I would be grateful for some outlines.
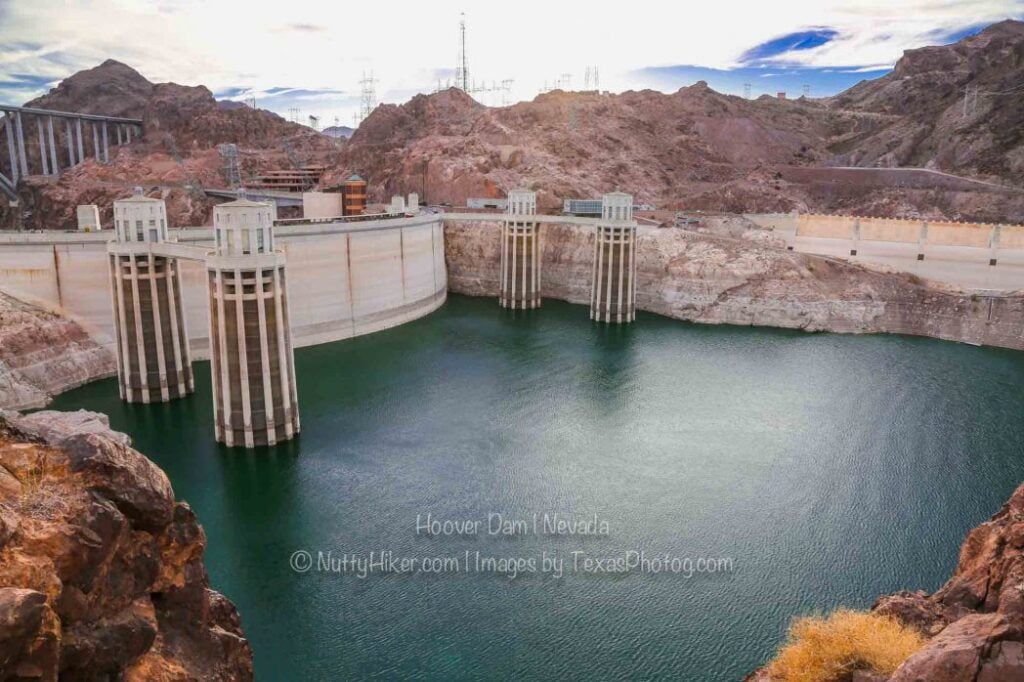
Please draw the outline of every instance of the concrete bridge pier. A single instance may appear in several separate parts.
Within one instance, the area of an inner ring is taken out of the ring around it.
[[[162,402],[186,396],[194,390],[194,384],[187,331],[183,311],[178,260],[154,254],[154,249],[167,240],[166,208],[163,201],[144,197],[138,188],[134,197],[114,202],[114,220],[117,239],[108,246],[115,329],[117,340],[117,365],[120,397],[126,401],[143,403]]]
[[[541,268],[539,226],[536,217],[536,193],[526,190],[511,190],[508,196],[507,212],[502,224],[501,249],[501,282],[499,300],[501,307],[515,309],[528,309],[539,308],[541,304]]]
[[[596,229],[590,319],[610,323],[625,323],[635,321],[636,222],[632,218],[633,199],[631,195],[619,192],[614,192],[602,196],[602,218]]]
[[[300,431],[284,254],[274,250],[273,205],[248,200],[244,198],[214,207],[215,253],[207,258],[214,416],[216,440],[228,446],[252,447],[271,445],[290,439]]]

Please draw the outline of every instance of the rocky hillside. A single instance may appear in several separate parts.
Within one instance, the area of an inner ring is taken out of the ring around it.
[[[64,316],[29,304],[0,291],[0,409],[31,409],[45,406],[54,395],[116,372],[116,361],[112,352],[99,344],[78,324]]]
[[[217,144],[238,144],[243,177],[273,167],[320,163],[329,166],[324,183],[331,186],[356,171],[369,178],[373,201],[414,191],[430,202],[463,205],[468,196],[496,197],[519,185],[536,189],[541,209],[555,209],[565,197],[592,197],[617,188],[630,191],[641,201],[665,208],[744,212],[800,210],[1006,222],[1024,221],[1024,70],[1024,23],[1006,20],[956,44],[907,51],[890,74],[826,99],[779,100],[766,95],[754,101],[715,92],[702,82],[669,94],[649,90],[610,94],[553,91],[508,107],[486,108],[456,88],[378,107],[346,141],[293,124],[271,113],[217,103],[207,88],[151,83],[128,66],[112,61],[72,76],[30,105],[138,117],[147,121],[143,142],[118,149],[109,167],[89,162],[57,179],[32,178],[24,185],[22,227],[73,227],[73,204],[95,202],[107,213],[111,200],[141,183],[167,199],[173,224],[204,224],[212,204],[197,187],[225,185]],[[834,165],[927,167],[993,182],[993,188],[950,189],[945,182],[908,186],[897,175],[836,177],[821,169]],[[0,225],[17,226],[13,211],[0,207]],[[963,102],[967,89],[978,94],[965,114]]]
[[[831,107],[883,113],[898,117],[880,130],[853,135],[833,146],[852,165],[932,166],[961,173],[1000,179],[1021,188],[1024,184],[1024,22],[1006,20],[956,44],[907,51],[889,76],[859,84],[828,102]],[[969,89],[972,93],[965,109],[964,100]]]
[[[110,222],[113,199],[130,195],[133,187],[141,184],[153,195],[166,199],[171,225],[197,225],[207,223],[214,202],[203,195],[201,187],[225,188],[224,163],[217,146],[228,142],[238,145],[240,172],[245,177],[270,168],[285,168],[308,163],[329,163],[336,156],[339,143],[306,127],[291,123],[271,112],[244,107],[221,107],[206,87],[151,82],[125,64],[110,60],[94,68],[76,73],[43,96],[25,104],[27,106],[143,119],[145,137],[127,146],[111,147],[111,164],[105,165],[89,160],[56,178],[33,177],[21,186],[21,227],[31,229],[75,228],[75,205],[94,202],[101,208],[101,219]],[[5,203],[0,209],[0,225],[12,226],[17,218]]]
[[[1024,86],[1024,22],[1006,21],[953,45],[908,51],[890,75],[858,85],[839,96],[822,100],[779,100],[765,96],[755,101],[719,94],[701,82],[668,95],[652,91],[605,95],[592,92],[552,92],[510,107],[487,109],[457,90],[416,97],[405,105],[381,105],[360,127],[343,153],[342,173],[355,168],[372,178],[379,200],[392,193],[417,191],[431,201],[463,204],[467,196],[497,196],[520,184],[537,190],[542,207],[554,208],[563,197],[594,196],[613,189],[627,189],[642,201],[663,206],[735,211],[840,210],[867,214],[1008,220],[1024,220],[1024,192],[949,191],[941,186],[907,189],[897,179],[882,185],[805,175],[798,181],[782,179],[787,168],[836,165],[929,167],[978,177],[1019,188],[1024,184],[1024,113],[1019,94],[995,95]],[[979,88],[978,106],[968,118],[961,117],[963,93],[967,86]]]
[[[187,503],[176,502],[168,479],[155,464],[130,447],[127,436],[109,430],[105,416],[93,413],[40,412],[26,417],[0,411],[0,679],[165,681],[176,680],[252,680],[252,654],[234,605],[211,588],[203,564],[206,536]]]
[[[909,657],[890,675],[877,675],[864,671],[854,673],[852,680],[862,682],[1013,682],[1024,679],[1024,488],[1022,484],[998,513],[969,533],[961,548],[959,563],[952,578],[934,594],[904,592],[880,598],[872,608],[875,613],[890,616],[922,633],[929,640],[924,647]],[[748,676],[748,682],[786,682],[773,679],[766,669]]]

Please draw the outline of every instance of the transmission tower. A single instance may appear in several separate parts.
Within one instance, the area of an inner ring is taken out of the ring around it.
[[[501,98],[502,106],[509,106],[511,103],[511,97],[512,85],[514,81],[513,79],[504,79],[501,83]]]
[[[744,99],[751,99],[751,83],[743,83],[743,93]]]
[[[300,108],[289,108],[289,114],[291,122],[298,123],[300,116]]]
[[[313,115],[309,115],[308,120],[309,118],[309,127],[313,129],[314,131],[319,132],[320,130],[319,122],[319,118]]]
[[[572,78],[570,73],[563,73],[558,81],[558,87],[564,91],[571,91],[571,80]]]
[[[364,71],[363,76],[360,82],[361,95],[360,114],[360,119],[365,120],[373,111],[377,105],[375,89],[376,80],[371,72],[368,77]]]
[[[809,97],[810,89],[810,85],[808,84],[803,84],[802,89],[802,95],[805,99]]]
[[[246,97],[245,104],[248,106],[253,109],[256,109],[256,100],[255,96],[251,96],[247,98]]]
[[[465,13],[460,13],[459,34],[459,45],[456,69],[455,74],[456,87],[460,88],[465,92],[469,92],[468,61],[466,51],[466,30]]]
[[[223,164],[222,170],[225,181],[230,188],[237,188],[241,183],[237,145],[233,143],[225,143],[218,145],[218,150],[222,158]]]

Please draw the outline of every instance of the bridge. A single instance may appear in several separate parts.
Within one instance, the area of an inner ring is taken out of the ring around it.
[[[134,137],[142,136],[143,120],[136,119],[15,106],[0,104],[7,156],[6,165],[0,152],[0,192],[12,200],[17,200],[17,187],[21,179],[31,175],[56,176],[63,170],[79,164],[85,160],[87,147],[90,152],[89,156],[101,163],[109,163],[109,149],[112,142],[117,145],[130,143]],[[34,119],[38,140],[33,140],[31,123]]]

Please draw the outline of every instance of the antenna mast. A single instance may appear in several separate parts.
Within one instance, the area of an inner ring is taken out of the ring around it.
[[[465,92],[469,92],[468,65],[466,50],[466,31],[465,12],[460,13],[460,41],[455,80],[456,80],[456,87],[460,87]]]

